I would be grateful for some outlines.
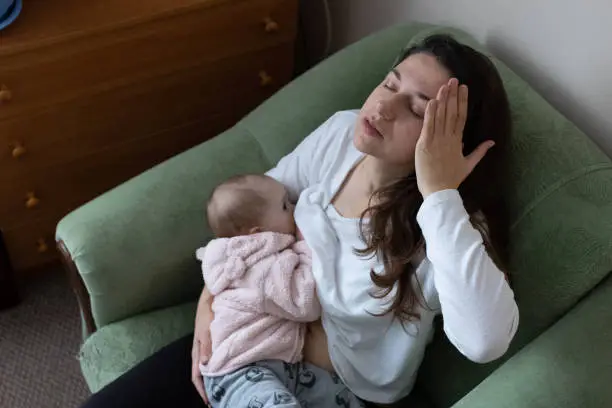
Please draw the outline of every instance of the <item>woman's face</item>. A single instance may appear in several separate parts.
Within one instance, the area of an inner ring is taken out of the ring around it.
[[[435,98],[440,87],[449,81],[450,75],[447,69],[438,62],[434,56],[422,53],[411,55],[394,68],[379,85],[373,91],[365,102],[360,111],[354,137],[354,142],[357,149],[382,161],[386,164],[397,166],[405,166],[412,171],[414,166],[415,147],[421,131],[425,109],[428,101]]]

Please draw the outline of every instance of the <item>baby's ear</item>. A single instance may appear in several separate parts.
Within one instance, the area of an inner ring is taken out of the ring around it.
[[[249,235],[259,233],[261,232],[261,228],[256,226],[257,227],[252,227],[249,231]]]

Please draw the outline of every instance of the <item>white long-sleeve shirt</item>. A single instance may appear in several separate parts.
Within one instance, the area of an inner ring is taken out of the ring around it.
[[[480,234],[471,224],[459,193],[455,190],[439,191],[427,197],[418,212],[417,220],[423,232],[427,248],[412,283],[422,292],[424,305],[418,308],[420,320],[404,325],[391,314],[375,316],[388,308],[388,301],[396,294],[394,289],[385,300],[370,296],[377,289],[370,279],[370,271],[383,272],[383,265],[377,257],[360,257],[354,253],[354,248],[363,248],[358,219],[342,217],[330,202],[349,172],[364,155],[353,146],[353,135],[357,111],[344,111],[335,114],[311,134],[291,153],[283,158],[268,174],[283,183],[295,199],[299,196],[295,211],[296,222],[312,252],[313,273],[322,310],[322,323],[328,339],[329,352],[333,366],[347,387],[360,398],[377,403],[389,403],[399,400],[411,391],[427,345],[433,335],[433,318],[442,312],[445,333],[453,344],[468,358],[477,362],[488,362],[504,354],[518,327],[518,310],[513,293],[504,276],[487,254]]]

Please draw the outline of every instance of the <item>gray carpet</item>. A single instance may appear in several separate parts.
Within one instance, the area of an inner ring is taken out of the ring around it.
[[[81,375],[76,357],[81,340],[81,330],[77,302],[62,272],[58,269],[40,274],[21,285],[22,302],[15,308],[0,312],[0,408],[76,408],[88,397],[89,392]]]

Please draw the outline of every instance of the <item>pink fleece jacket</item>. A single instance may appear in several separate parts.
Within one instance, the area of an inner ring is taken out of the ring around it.
[[[292,363],[301,360],[306,327],[305,323],[320,318],[321,309],[316,295],[315,282],[311,272],[311,260],[310,251],[304,241],[296,242],[294,236],[270,232],[262,232],[257,234],[212,240],[206,247],[197,250],[196,255],[201,262],[205,284],[214,298],[212,306],[215,318],[211,324],[212,355],[206,365],[199,365],[203,376],[217,376],[226,374],[251,363],[266,359],[276,359]]]

